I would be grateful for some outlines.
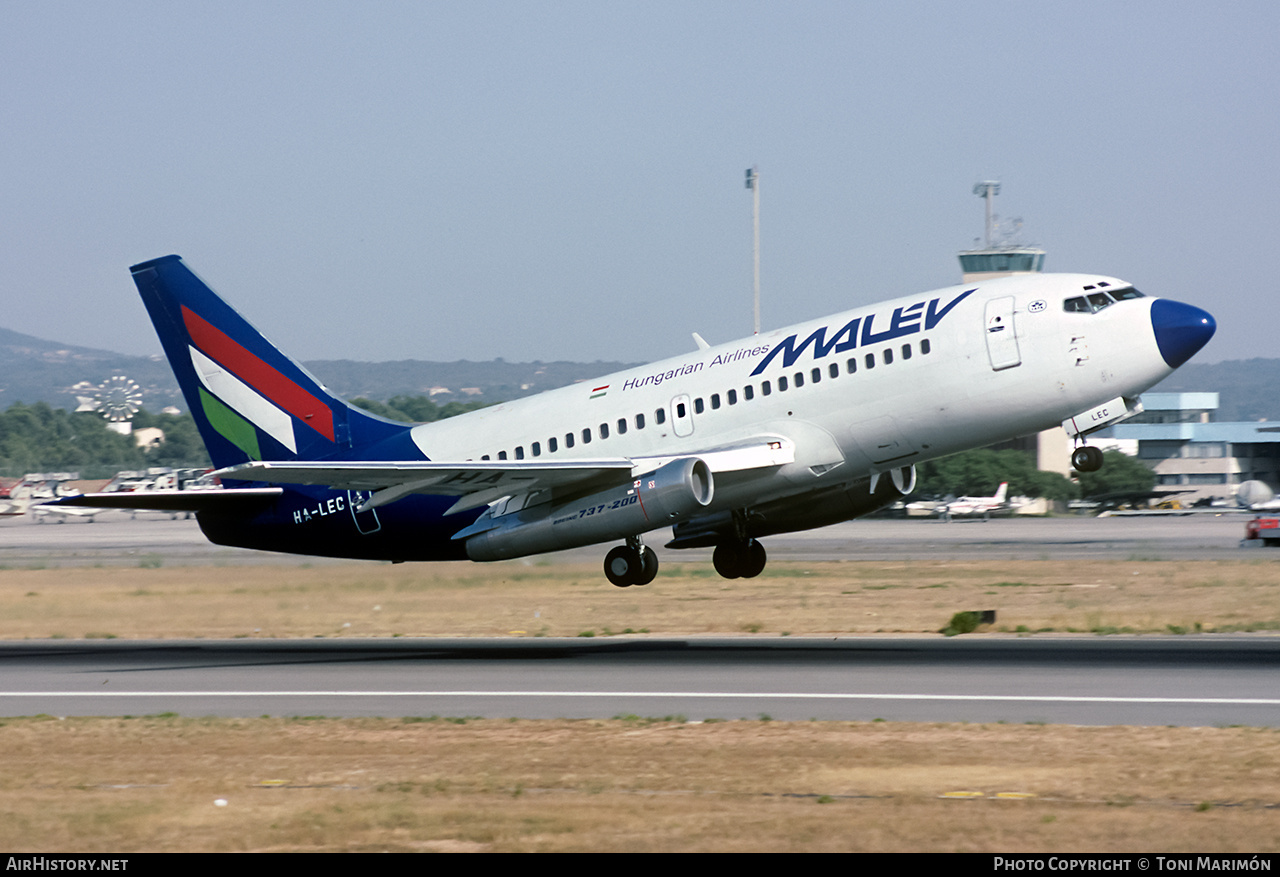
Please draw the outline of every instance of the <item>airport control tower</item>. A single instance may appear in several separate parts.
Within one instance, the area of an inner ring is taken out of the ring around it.
[[[960,251],[959,256],[962,268],[964,283],[998,277],[1020,274],[1036,273],[1042,271],[1045,251],[1033,246],[1027,246],[1016,242],[1017,235],[1021,228],[1021,221],[1016,219],[1005,223],[999,223],[992,210],[992,199],[1000,190],[1000,183],[996,181],[985,181],[975,184],[973,192],[984,199],[986,216],[985,229],[985,246],[978,249]]]

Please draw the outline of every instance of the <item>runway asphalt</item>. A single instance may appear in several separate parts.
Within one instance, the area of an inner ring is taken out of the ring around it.
[[[588,717],[681,715],[691,719],[726,718],[826,719],[1172,725],[1280,725],[1280,638],[1224,635],[1165,638],[898,638],[782,639],[439,640],[0,643],[0,714],[314,715]],[[1170,518],[1001,519],[989,521],[880,520],[862,521],[767,540],[771,560],[951,558],[1112,558],[1229,559],[1280,556],[1280,549],[1241,548],[1246,515]],[[0,525],[0,567],[137,564],[142,555],[159,554],[167,565],[300,562],[294,557],[221,548],[206,542],[193,521],[115,514],[62,524],[9,520]],[[562,553],[553,559],[599,563],[600,547]],[[708,560],[708,552],[658,551],[665,560]]]
[[[600,642],[572,639],[163,642],[0,643],[0,715],[142,715],[170,712],[186,715],[463,716],[542,718],[607,718],[620,715],[683,716],[689,719],[876,720],[1155,725],[1280,725],[1280,638],[1229,637],[964,639],[917,638],[617,639]]]

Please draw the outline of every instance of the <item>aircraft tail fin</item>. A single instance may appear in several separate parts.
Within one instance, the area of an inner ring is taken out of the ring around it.
[[[1006,501],[1008,486],[1008,482],[1002,482],[999,486],[993,498],[996,501],[1002,503]]]
[[[285,355],[188,268],[179,256],[172,255],[134,265],[130,270],[215,467],[221,468],[257,460],[321,459],[344,456],[346,449],[382,441],[407,427],[355,409],[331,393],[300,365]]]

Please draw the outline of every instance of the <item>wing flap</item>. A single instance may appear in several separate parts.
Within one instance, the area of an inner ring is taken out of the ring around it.
[[[595,482],[625,481],[631,477],[633,462],[625,457],[557,462],[497,461],[440,462],[434,461],[318,461],[258,462],[220,470],[215,474],[223,479],[280,484],[323,486],[335,489],[373,491],[374,495],[361,508],[377,507],[411,494],[469,497],[476,494],[485,494],[495,498],[544,489],[564,489],[588,486]]]
[[[374,494],[357,509],[363,511],[385,505],[412,494],[459,497],[449,514],[476,508],[503,498],[547,490],[563,493],[584,492],[623,483],[679,458],[696,457],[705,461],[713,473],[778,467],[795,461],[795,443],[781,436],[767,436],[696,452],[665,456],[563,460],[554,462],[534,461],[262,461],[221,469],[213,474],[225,480],[274,484],[321,486],[339,490],[369,491]]]

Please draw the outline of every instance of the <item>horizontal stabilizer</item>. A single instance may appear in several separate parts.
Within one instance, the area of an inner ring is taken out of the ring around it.
[[[283,495],[283,489],[276,487],[243,489],[168,491],[127,491],[83,494],[65,497],[42,505],[49,506],[71,506],[179,512],[224,511],[229,512],[246,512],[255,507],[267,505]]]

